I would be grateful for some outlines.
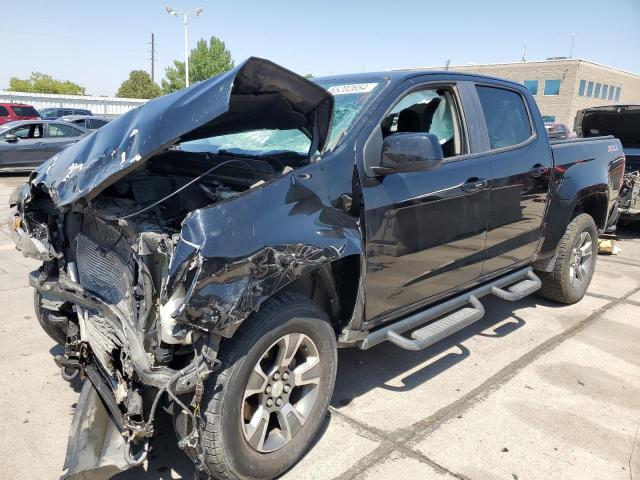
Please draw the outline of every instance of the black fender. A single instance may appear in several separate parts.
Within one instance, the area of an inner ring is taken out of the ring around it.
[[[547,271],[553,268],[557,247],[571,220],[579,213],[588,213],[593,216],[599,230],[605,229],[609,212],[609,206],[610,188],[607,170],[597,168],[595,163],[581,162],[565,167],[556,167],[555,172],[556,177],[552,197],[545,221],[542,244],[537,258],[534,264],[535,269]]]
[[[178,321],[227,336],[267,299],[295,280],[319,268],[351,255],[363,255],[364,247],[357,216],[350,214],[349,203],[343,198],[352,194],[350,165],[340,165],[339,159],[314,164],[287,174],[276,180],[248,191],[238,197],[192,212],[185,220],[169,266],[169,272],[162,300],[166,302],[172,298],[179,306],[174,315]]]

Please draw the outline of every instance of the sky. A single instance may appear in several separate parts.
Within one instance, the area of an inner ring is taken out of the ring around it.
[[[575,33],[574,56],[640,74],[640,0],[526,0],[390,0],[385,2],[357,0],[290,1],[286,0],[169,0],[175,9],[193,10],[198,7],[205,8],[202,17],[190,17],[189,42],[192,49],[198,39],[214,35],[223,40],[237,63],[251,56],[267,58],[301,74],[325,75],[422,66],[442,66],[450,58],[451,65],[520,61],[525,45],[528,61],[570,55],[571,34]],[[169,16],[165,10],[166,1],[146,0],[73,1],[30,0],[23,2],[1,0],[0,44],[3,52],[0,68],[0,89],[7,88],[12,76],[27,78],[33,70],[84,85],[88,95],[113,95],[132,69],[150,70],[150,36],[154,31],[156,42],[156,80],[159,84],[166,67],[176,59],[183,60],[183,19]]]

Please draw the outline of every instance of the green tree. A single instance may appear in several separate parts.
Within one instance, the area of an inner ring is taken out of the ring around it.
[[[11,78],[9,84],[9,90],[14,91],[34,93],[68,94],[69,95],[85,95],[85,88],[77,84],[67,80],[58,80],[49,75],[38,72],[32,72],[31,76],[27,79],[21,79],[14,77]]]
[[[226,49],[225,43],[213,35],[208,42],[204,39],[200,39],[197,43],[196,48],[190,51],[189,60],[189,76],[190,84],[201,81],[229,70],[234,67],[234,63],[232,59],[230,51]],[[166,78],[162,80],[162,88],[165,93],[169,93],[185,87],[185,66],[183,61],[174,60],[174,65],[167,68],[165,74]]]
[[[122,82],[116,94],[117,97],[148,99],[162,95],[162,89],[154,82],[153,82],[149,74],[143,70],[134,70],[130,72],[128,79]]]

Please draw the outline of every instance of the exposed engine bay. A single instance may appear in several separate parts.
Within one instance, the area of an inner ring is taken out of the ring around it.
[[[206,472],[200,441],[202,422],[199,412],[206,378],[219,367],[218,347],[274,290],[314,266],[339,255],[334,239],[321,237],[315,244],[285,244],[276,236],[260,239],[245,230],[257,228],[255,223],[239,220],[255,214],[267,201],[275,207],[286,208],[290,197],[299,204],[311,203],[316,212],[321,205],[307,190],[297,187],[291,171],[310,164],[325,145],[331,122],[333,98],[326,90],[268,61],[251,58],[231,71],[172,95],[163,96],[129,112],[46,162],[12,195],[10,225],[14,241],[23,254],[43,261],[42,267],[29,276],[41,309],[67,334],[63,354],[55,359],[68,380],[78,374],[87,377],[74,419],[65,464],[67,478],[105,467],[121,470],[142,464],[146,457],[158,408],[164,401],[172,406],[180,447]],[[182,142],[250,131],[296,131],[309,143],[308,152],[280,150],[258,153],[222,150],[187,151],[180,148]]]
[[[291,166],[304,160],[297,156],[264,158],[186,152],[172,149],[160,154],[104,190],[87,205],[72,209],[64,215],[56,215],[46,196],[33,200],[34,212],[25,211],[24,216],[34,237],[45,245],[48,231],[59,229],[52,237],[60,241],[46,249],[49,256],[40,270],[32,275],[32,284],[42,290],[42,307],[66,325],[67,339],[64,357],[57,358],[58,363],[69,376],[79,369],[105,390],[103,397],[114,399],[109,407],[112,417],[119,420],[121,430],[128,432],[126,457],[135,465],[144,460],[148,439],[154,434],[153,421],[160,397],[165,394],[176,403],[180,394],[193,393],[191,405],[181,407],[185,413],[197,410],[206,377],[216,366],[216,352],[220,336],[182,321],[183,317],[175,312],[176,302],[168,299],[165,290],[170,261],[185,217],[194,210],[230,199],[292,170]],[[198,420],[191,412],[190,431],[185,432],[181,445],[192,450],[197,446]],[[141,378],[141,372],[148,372],[147,378]],[[51,214],[45,220],[43,211]]]

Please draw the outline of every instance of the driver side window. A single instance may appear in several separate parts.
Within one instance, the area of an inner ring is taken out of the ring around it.
[[[401,98],[381,122],[381,127],[383,138],[395,133],[410,132],[428,132],[434,134],[438,137],[445,158],[457,156],[464,154],[455,102],[453,95],[448,89],[440,88],[430,88],[411,92]]]
[[[7,133],[9,133],[14,135],[20,139],[36,139],[42,137],[42,124],[28,124],[16,128]]]

